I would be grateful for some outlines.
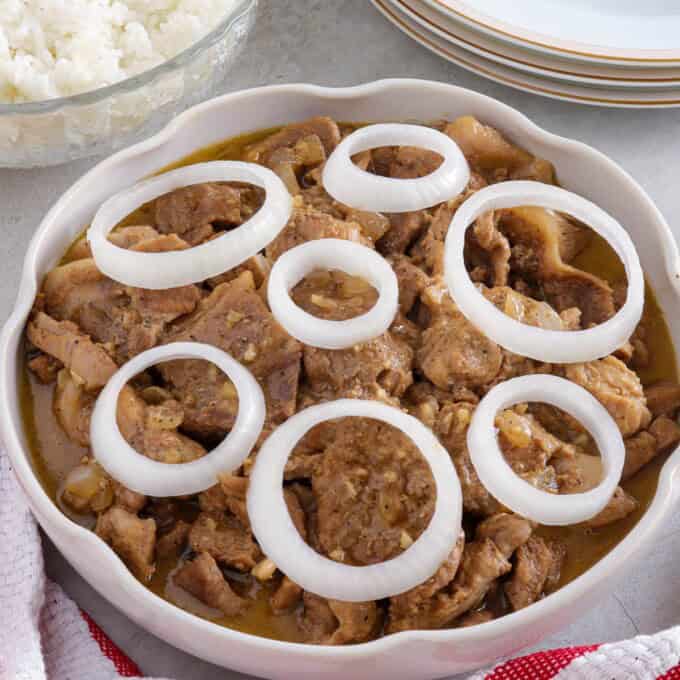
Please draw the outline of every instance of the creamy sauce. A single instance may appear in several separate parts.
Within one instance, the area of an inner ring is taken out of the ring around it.
[[[43,385],[37,382],[30,371],[25,368],[21,388],[21,405],[26,434],[38,477],[51,498],[56,501],[57,491],[68,473],[89,450],[72,442],[60,428],[52,408],[54,385]],[[586,529],[579,527],[540,527],[537,532],[542,536],[560,539],[567,544],[568,551],[559,585],[564,585],[584,572],[617,545],[640,519],[650,504],[656,490],[660,470],[667,457],[659,456],[622,486],[638,500],[639,508],[624,519],[598,529]],[[267,600],[278,582],[274,580],[268,584],[257,586],[255,601],[246,614],[238,617],[220,617],[210,620],[237,630],[270,638],[289,641],[302,641],[296,622],[296,613],[273,616]],[[678,375],[675,352],[666,322],[652,290],[647,285],[644,319],[647,330],[646,342],[650,351],[650,365],[638,373],[645,386],[660,379],[677,380]],[[594,234],[590,244],[572,263],[576,267],[597,275],[613,284],[626,278],[621,263],[606,241]],[[239,160],[242,156],[244,147],[267,136],[277,129],[273,128],[228,140],[202,150],[165,169],[212,160]],[[169,599],[166,592],[168,574],[176,567],[176,558],[159,560],[154,576],[148,586],[159,596]],[[132,213],[121,225],[149,224],[149,205]],[[70,260],[68,251],[62,261]]]

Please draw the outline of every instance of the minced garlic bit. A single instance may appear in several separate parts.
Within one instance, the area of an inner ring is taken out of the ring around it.
[[[344,561],[345,555],[345,554],[344,550],[338,548],[330,552],[329,557],[334,560],[340,562]]]
[[[257,351],[255,346],[253,343],[249,343],[243,355],[243,360],[247,362],[252,362],[257,356]]]
[[[251,574],[259,581],[265,581],[272,578],[277,568],[273,561],[269,558],[265,558],[256,564],[251,570]]]
[[[413,543],[413,539],[407,531],[402,530],[400,537],[400,547],[405,550],[410,547]]]

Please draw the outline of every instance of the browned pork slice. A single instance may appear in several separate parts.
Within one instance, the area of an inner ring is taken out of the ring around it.
[[[184,563],[172,577],[175,584],[185,590],[208,606],[219,610],[227,616],[236,616],[242,613],[248,606],[248,601],[237,595],[231,588],[211,555],[207,553],[201,553],[191,561]]]
[[[405,146],[392,149],[385,149],[384,159],[373,151],[373,159],[377,169],[387,176],[403,179],[411,179],[424,176],[434,171],[441,163],[441,156],[435,152],[414,147]],[[388,230],[377,243],[378,250],[385,255],[403,254],[418,238],[428,226],[431,220],[430,210],[420,210],[388,215],[390,225]]]
[[[547,431],[535,418],[521,407],[512,409],[508,409],[498,413],[495,420],[495,424],[499,432],[499,443],[504,456],[515,472],[526,480],[546,490],[554,492],[558,491],[553,472],[547,470],[549,461],[555,456],[563,458],[572,458],[575,454],[575,449]]]
[[[484,296],[492,302],[503,312],[512,318],[525,324],[550,330],[577,330],[580,326],[580,313],[577,307],[573,307],[558,314],[552,306],[545,302],[536,300],[506,286],[498,286],[483,289]]]
[[[472,267],[471,275],[473,280],[495,286],[503,286],[507,285],[510,266],[511,249],[507,239],[497,228],[500,217],[500,213],[496,211],[488,211],[480,216],[468,232],[467,237],[466,250],[468,265]]]
[[[390,617],[387,627],[388,632],[412,629],[431,629],[443,627],[482,603],[490,589],[499,578],[510,572],[512,566],[509,559],[516,549],[527,541],[532,532],[529,521],[510,515],[502,514],[490,518],[478,526],[475,540],[465,546],[462,558],[453,581],[437,592],[428,600],[421,602],[417,610],[406,616],[396,618]]]
[[[284,479],[291,480],[310,478],[323,456],[323,451],[335,439],[336,421],[327,421],[314,427],[305,434],[301,440],[297,443],[287,461],[284,472]]]
[[[563,545],[555,542],[548,542],[537,536],[531,536],[529,540],[518,548],[516,552],[515,565],[511,578],[504,586],[505,593],[512,607],[516,611],[529,605],[539,599],[546,589],[546,584],[551,580],[557,580],[565,554],[565,549]]]
[[[249,520],[246,505],[246,497],[249,479],[228,474],[219,475],[219,483],[200,493],[198,497],[201,510],[215,517],[220,518],[224,512],[229,512],[239,519],[243,526],[249,527]]]
[[[390,226],[386,233],[377,241],[376,248],[385,256],[404,254],[408,249],[424,232],[428,227],[432,218],[429,212],[425,210],[389,214]]]
[[[411,247],[410,254],[416,263],[432,276],[442,276],[444,272],[444,241],[448,232],[452,218],[459,206],[476,191],[487,185],[486,180],[479,174],[472,172],[468,186],[465,191],[453,199],[443,203],[434,209],[426,227],[418,241]]]
[[[509,559],[516,549],[528,541],[532,532],[532,525],[530,521],[513,514],[505,513],[499,513],[485,519],[477,525],[475,535],[476,540],[485,539],[491,539],[505,557]]]
[[[303,361],[310,391],[321,398],[332,399],[343,397],[378,399],[393,403],[412,383],[413,349],[389,330],[383,334],[369,341],[341,350],[328,350],[305,345]]]
[[[234,517],[226,515],[218,520],[212,516],[202,512],[192,525],[188,538],[192,550],[198,553],[208,553],[218,562],[244,572],[250,571],[262,557],[262,553],[253,539],[252,533]]]
[[[286,125],[282,129],[260,141],[249,145],[246,150],[245,160],[269,165],[273,155],[282,149],[288,148],[292,149],[305,138],[316,137],[321,141],[324,150],[327,156],[335,149],[341,138],[340,131],[336,123],[331,118],[324,116],[318,116],[302,122]]]
[[[47,313],[61,320],[68,319],[78,323],[80,310],[87,305],[117,305],[123,294],[123,287],[116,282],[104,276],[98,269],[93,259],[90,257],[77,260],[57,267],[50,271],[45,278],[43,289],[45,297],[45,309]],[[83,329],[94,335],[90,329]]]
[[[591,240],[593,234],[586,227],[563,214],[541,208],[529,206],[522,206],[502,212],[502,226],[515,241],[514,245],[522,246],[515,251],[515,258],[525,273],[536,274],[549,263],[540,263],[541,258],[550,262],[551,266],[558,267],[560,263],[570,263],[581,252],[585,249]]]
[[[197,286],[191,285],[169,290],[148,290],[124,286],[105,277],[97,268],[93,259],[88,258],[74,261],[56,268],[47,275],[44,286],[46,311],[58,319],[73,321],[96,341],[110,346],[119,363],[123,363],[133,356],[156,345],[166,325],[181,316],[192,312],[200,299],[200,292]],[[132,248],[139,251],[160,252],[186,248],[187,244],[175,235],[167,235],[139,241]]]
[[[119,228],[109,234],[107,239],[121,248],[129,248],[138,243],[145,240],[153,239],[160,235],[153,227],[146,225],[133,225]],[[91,258],[92,254],[90,245],[86,238],[81,238],[70,248],[66,256],[69,262],[80,259]]]
[[[635,498],[620,487],[617,487],[613,496],[603,510],[596,516],[584,523],[584,526],[592,528],[598,528],[625,518],[638,508],[639,504]]]
[[[461,485],[464,511],[475,515],[488,516],[498,512],[501,506],[489,493],[479,479],[472,463],[467,445],[467,432],[475,406],[467,402],[451,402],[443,404],[437,415],[434,425],[434,430],[442,443],[447,449],[455,466]]]
[[[251,217],[259,208],[263,201],[263,192],[258,188],[246,185],[209,182],[176,189],[156,199],[153,205],[153,212],[155,225],[159,232],[166,234],[177,234],[190,245],[196,245],[212,237],[216,230],[238,226]]]
[[[306,591],[303,596],[304,607],[299,622],[301,630],[305,633],[307,642],[319,644],[338,645],[363,642],[370,639],[376,635],[379,624],[379,614],[375,601],[359,603],[345,602],[334,600],[327,600]]]
[[[207,297],[203,299],[195,312],[164,337],[164,342],[181,341],[193,341],[207,343],[220,348],[245,365],[262,385],[267,403],[267,418],[269,423],[280,423],[295,412],[300,367],[301,345],[287,334],[275,320],[255,289],[251,272],[243,272],[238,278],[220,285]],[[207,367],[201,360],[178,360],[161,364],[160,370],[176,399],[181,403],[184,412],[183,429],[200,437],[216,438],[223,437],[233,425],[239,402],[234,386],[216,367]]]
[[[625,440],[626,458],[622,477],[623,481],[633,476],[658,454],[667,452],[676,446],[680,441],[680,425],[674,420],[662,414],[653,420],[648,429],[643,431]]]
[[[523,207],[504,210],[499,227],[511,243],[513,255],[511,263],[513,270],[530,281],[538,282],[538,287],[547,301],[559,312],[576,307],[581,309],[583,327],[601,323],[615,314],[613,290],[607,282],[600,278],[567,264],[562,257],[562,249],[571,254],[575,247],[563,244],[561,237],[564,231],[550,213],[542,209],[530,207]]]
[[[295,607],[301,600],[303,593],[303,589],[287,577],[284,576],[276,590],[271,596],[269,601],[271,609],[274,614],[281,614],[289,611]]]
[[[423,177],[432,173],[441,165],[443,159],[441,155],[436,152],[424,148],[409,146],[402,146],[397,149],[389,168],[389,176],[401,179],[410,179]]]
[[[425,289],[421,298],[433,315],[430,324],[421,336],[422,344],[416,355],[416,363],[425,376],[438,387],[445,390],[461,385],[471,388],[478,387],[491,382],[500,370],[503,356],[500,347],[471,324],[455,305],[440,282]]]
[[[440,628],[450,623],[471,609],[481,604],[489,590],[496,580],[511,571],[511,564],[491,539],[482,539],[469,543],[464,550],[462,561],[454,581],[442,592],[435,595],[423,609],[414,617],[391,621],[388,625],[388,631],[393,632],[410,629],[433,629]]]
[[[398,620],[413,620],[417,619],[421,610],[429,608],[431,598],[439,591],[446,587],[456,576],[461,560],[465,543],[465,536],[461,530],[461,535],[448,556],[435,573],[423,583],[401,594],[389,598],[389,620],[391,626],[398,626]]]
[[[492,182],[508,179],[529,179],[553,184],[556,180],[552,163],[535,157],[526,151],[512,144],[496,129],[482,124],[475,118],[469,115],[460,117],[445,126],[444,131],[458,144],[473,170],[483,175]]]
[[[670,416],[674,415],[680,408],[680,384],[668,381],[660,381],[645,388],[645,393],[647,405],[653,416],[665,415]]]
[[[651,414],[647,407],[644,392],[638,375],[628,368],[618,359],[612,356],[584,363],[570,364],[564,367],[565,377],[582,386],[597,398],[609,412],[616,422],[624,437],[631,435],[650,424]]]
[[[649,431],[644,430],[625,440],[625,450],[626,454],[624,467],[622,475],[622,480],[628,479],[636,474],[643,467],[657,455],[657,440]],[[673,421],[669,421],[674,425],[678,427]]]
[[[81,381],[87,390],[96,390],[102,387],[117,370],[117,365],[102,346],[96,343],[79,329],[77,325],[69,321],[58,321],[43,312],[38,312],[28,325],[27,334],[30,341],[38,348],[57,359]]]
[[[62,369],[58,375],[53,400],[53,409],[58,422],[70,439],[83,446],[90,446],[90,435],[89,430],[92,411],[95,401],[95,396],[84,389],[84,384],[75,379],[69,369]]]
[[[178,520],[169,531],[167,531],[158,538],[156,545],[156,555],[160,558],[164,558],[177,557],[183,550],[187,543],[189,533],[191,526],[189,523],[182,520]]]
[[[297,203],[289,222],[273,241],[266,248],[267,257],[273,262],[285,252],[308,241],[329,238],[344,239],[372,247],[372,241],[362,233],[362,229],[359,223],[335,218],[327,213]]]
[[[580,493],[593,488],[600,482],[603,476],[601,457],[578,452],[570,456],[564,456],[560,453],[552,460],[557,474],[557,484],[561,494]],[[583,524],[585,527],[597,528],[624,518],[634,511],[638,506],[637,500],[621,488],[617,487],[612,497],[601,512]]]
[[[36,377],[41,384],[48,384],[54,382],[64,365],[57,359],[47,354],[41,352],[27,362],[28,367]]]
[[[431,279],[421,268],[414,264],[410,258],[404,255],[395,255],[388,259],[397,277],[399,288],[399,304],[401,312],[405,315],[409,313],[422,293],[431,284]]]
[[[202,457],[206,452],[202,446],[193,440],[177,431],[182,422],[183,413],[177,401],[169,400],[158,405],[148,405],[131,386],[125,386],[120,392],[117,409],[117,420],[121,433],[131,446],[141,453],[155,460],[167,463],[183,463]]]
[[[156,524],[152,518],[142,519],[120,507],[116,506],[111,508],[97,518],[96,533],[105,541],[110,544],[113,549],[140,580],[148,581],[154,572],[154,549],[156,537]]]
[[[410,546],[428,524],[434,507],[434,482],[429,467],[409,438],[402,433],[379,421],[353,418],[341,420],[337,427],[335,440],[327,446],[319,465],[313,472],[312,487],[316,499],[318,539],[322,551],[336,561],[354,564],[373,564],[395,556]]]
[[[143,509],[147,501],[147,497],[139,492],[132,491],[120,483],[112,479],[111,481],[114,491],[114,505],[119,506],[132,513],[136,514]]]

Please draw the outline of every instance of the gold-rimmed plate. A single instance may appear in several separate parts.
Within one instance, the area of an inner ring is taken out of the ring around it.
[[[632,108],[664,108],[680,106],[680,89],[646,89],[638,90],[589,87],[567,82],[551,81],[484,58],[458,47],[425,28],[411,18],[396,4],[397,0],[371,0],[374,5],[391,23],[425,47],[442,57],[468,70],[498,82],[520,90],[556,99],[591,105]]]
[[[558,55],[570,60],[645,65],[680,66],[680,50],[678,39],[680,32],[680,8],[676,3],[665,0],[571,0],[567,3],[556,0],[475,0],[474,4],[464,0],[426,0],[430,6],[473,29],[523,48]]]
[[[550,55],[523,50],[510,43],[500,41],[480,32],[472,30],[462,22],[457,22],[432,8],[426,0],[398,0],[395,4],[414,21],[446,41],[486,59],[545,78],[580,83],[590,86],[620,88],[676,88],[680,86],[680,68],[656,68],[632,66],[625,67],[611,64],[576,63]]]

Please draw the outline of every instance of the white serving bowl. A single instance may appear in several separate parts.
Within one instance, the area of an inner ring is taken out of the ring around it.
[[[442,83],[397,78],[341,89],[304,85],[283,85],[246,90],[208,101],[185,112],[154,137],[115,154],[88,172],[59,199],[43,220],[29,246],[15,309],[0,336],[0,431],[15,471],[41,526],[80,574],[100,593],[142,627],[170,643],[207,661],[267,678],[330,679],[388,678],[408,680],[434,678],[477,668],[534,643],[569,623],[605,595],[645,550],[672,509],[674,499],[673,480],[680,466],[680,451],[676,451],[663,467],[654,500],[638,524],[616,548],[580,577],[557,592],[523,610],[481,625],[462,629],[403,632],[363,644],[344,647],[327,647],[279,642],[234,631],[194,616],[160,599],[136,580],[103,540],[65,517],[44,491],[32,467],[19,407],[20,366],[23,328],[43,276],[52,268],[107,196],[204,146],[239,134],[323,114],[345,121],[425,121],[471,114],[502,131],[509,139],[555,164],[561,185],[594,201],[624,224],[636,244],[644,269],[665,312],[676,347],[680,347],[680,315],[674,313],[680,293],[679,252],[664,219],[640,186],[616,164],[589,146],[548,133],[511,108],[481,94]]]

